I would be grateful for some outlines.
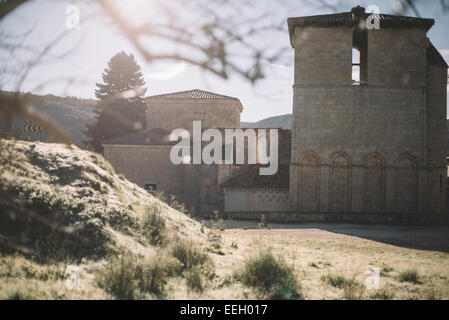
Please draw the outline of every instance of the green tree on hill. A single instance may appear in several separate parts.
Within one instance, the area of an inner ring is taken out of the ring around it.
[[[95,92],[96,97],[100,100],[96,111],[97,119],[92,125],[88,125],[85,133],[91,139],[86,142],[98,152],[102,152],[102,142],[107,139],[121,136],[125,134],[144,129],[146,125],[145,116],[145,102],[143,96],[147,90],[144,87],[145,83],[140,67],[137,63],[133,55],[120,52],[111,58],[106,69],[102,74],[103,83],[96,83],[97,88]]]

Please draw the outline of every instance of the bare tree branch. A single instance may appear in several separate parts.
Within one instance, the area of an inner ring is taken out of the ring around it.
[[[27,0],[6,0],[0,2],[0,20],[1,20],[17,8],[27,2],[30,2]]]

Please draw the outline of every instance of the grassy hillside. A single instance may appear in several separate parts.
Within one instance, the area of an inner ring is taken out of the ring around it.
[[[0,260],[0,298],[85,298],[79,290],[66,290],[67,265],[74,265],[80,269],[84,289],[90,298],[140,298],[163,297],[168,294],[167,284],[169,280],[182,283],[188,269],[195,269],[200,278],[206,277],[203,268],[211,261],[205,250],[207,237],[201,230],[201,225],[177,211],[115,173],[111,166],[99,155],[76,148],[70,149],[60,144],[17,142],[2,140],[0,188],[1,199],[0,204],[0,248],[3,256]],[[128,277],[125,284],[122,277]]]
[[[289,284],[275,275],[274,282],[266,284],[251,283],[247,286],[258,287],[252,291],[244,290],[241,283],[251,278],[251,273],[236,273],[231,269],[221,270],[222,262],[219,258],[231,255],[236,250],[231,243],[224,244],[219,227],[207,228],[172,207],[183,208],[171,199],[171,207],[114,172],[113,168],[98,154],[58,144],[36,143],[0,139],[0,299],[64,299],[68,298],[127,299],[180,298],[233,298],[282,296],[286,292],[290,298],[299,297],[296,281],[291,274],[291,269],[278,258],[270,262],[274,272],[287,270]],[[82,286],[72,289],[71,283],[74,270],[80,275],[79,282]]]

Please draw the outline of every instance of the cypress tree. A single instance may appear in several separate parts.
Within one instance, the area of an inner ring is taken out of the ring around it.
[[[103,83],[96,83],[97,88],[94,95],[99,99],[98,107],[95,111],[96,115],[96,121],[91,125],[87,125],[86,135],[90,138],[89,145],[93,147],[95,151],[102,152],[101,144],[104,140],[124,135],[133,132],[144,129],[146,125],[145,116],[145,102],[143,96],[146,92],[144,79],[140,67],[137,63],[133,55],[120,52],[111,58],[107,67],[102,74]]]

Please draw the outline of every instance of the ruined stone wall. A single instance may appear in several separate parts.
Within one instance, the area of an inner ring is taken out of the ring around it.
[[[412,212],[439,211],[434,207],[429,207],[429,169],[427,159],[433,159],[434,163],[444,161],[440,147],[445,135],[445,118],[445,101],[440,93],[433,108],[436,112],[427,112],[427,71],[425,31],[412,29],[403,30],[391,29],[368,30],[368,84],[363,86],[351,84],[352,28],[316,28],[309,27],[295,29],[295,82],[293,89],[292,165],[290,175],[290,193],[291,209],[300,212]],[[435,141],[434,147],[428,148],[428,134],[433,134]],[[431,122],[433,129],[427,131],[429,116],[439,119]]]

